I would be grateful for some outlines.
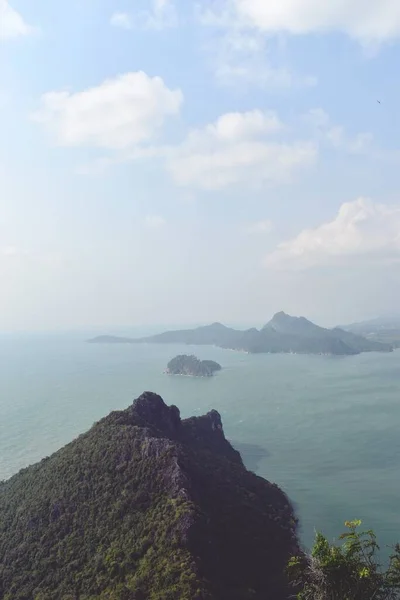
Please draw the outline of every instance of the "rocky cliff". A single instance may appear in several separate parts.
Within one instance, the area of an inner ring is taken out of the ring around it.
[[[5,600],[284,600],[288,597],[284,569],[287,559],[297,548],[295,515],[288,499],[278,487],[246,470],[239,454],[225,438],[220,415],[214,410],[204,416],[181,420],[178,408],[166,406],[159,396],[146,391],[127,410],[114,412],[96,424],[86,433],[50,457],[22,471],[0,486],[0,597]]]

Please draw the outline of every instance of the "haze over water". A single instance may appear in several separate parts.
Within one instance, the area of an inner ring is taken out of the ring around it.
[[[240,451],[248,467],[281,486],[295,503],[301,522],[302,539],[309,544],[317,528],[332,536],[339,533],[346,519],[361,518],[366,526],[376,529],[382,545],[400,540],[400,515],[398,509],[400,490],[400,352],[342,357],[291,355],[249,355],[215,348],[149,345],[93,345],[85,343],[84,336],[9,336],[0,338],[0,479],[8,478],[20,469],[41,459],[70,441],[112,410],[126,408],[144,389],[159,393],[168,404],[177,404],[183,417],[205,413],[213,407],[222,414],[225,434]],[[169,359],[180,353],[195,353],[198,357],[218,360],[224,370],[209,380],[166,376],[163,371]]]

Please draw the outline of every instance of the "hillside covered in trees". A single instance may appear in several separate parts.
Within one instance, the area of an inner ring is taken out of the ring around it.
[[[113,412],[96,424],[86,433],[51,456],[0,484],[0,599],[5,600],[176,600],[287,600],[288,584],[285,567],[291,556],[298,553],[295,516],[289,500],[278,487],[246,470],[239,454],[224,437],[220,415],[214,410],[204,416],[181,420],[177,407],[167,407],[159,396],[146,392],[126,410]]]

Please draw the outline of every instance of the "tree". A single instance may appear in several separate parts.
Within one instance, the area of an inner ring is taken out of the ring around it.
[[[394,547],[386,568],[379,563],[377,554],[380,550],[373,530],[363,531],[358,531],[362,521],[350,521],[345,523],[347,531],[340,536],[340,545],[330,544],[324,535],[318,532],[310,555],[301,555],[292,557],[288,565],[288,574],[295,591],[294,599],[303,600],[400,600],[400,543]]]

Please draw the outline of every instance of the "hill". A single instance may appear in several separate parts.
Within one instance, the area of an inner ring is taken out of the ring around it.
[[[289,556],[297,551],[296,520],[288,499],[278,487],[246,470],[238,453],[225,438],[219,413],[212,411],[204,416],[181,420],[177,407],[167,407],[159,396],[146,391],[127,410],[114,412],[94,425],[89,431],[51,456],[0,484],[0,597],[4,600],[220,600],[287,600],[287,588],[284,567]]]
[[[368,340],[381,343],[389,344],[396,348],[400,348],[400,317],[392,317],[378,318],[366,321],[351,324],[342,327],[347,331],[366,337]]]
[[[280,311],[260,330],[254,328],[243,331],[227,327],[219,323],[193,329],[170,331],[148,337],[130,340],[131,343],[151,343],[199,345],[214,345],[223,348],[244,351],[251,353],[292,353],[315,354],[350,355],[373,351],[386,352],[392,351],[392,345],[363,337],[340,328],[328,329],[321,327],[302,317],[293,317]],[[105,342],[104,336],[89,341],[93,343]],[[110,341],[116,343],[119,338],[112,337]],[[120,343],[126,343],[128,339],[122,338]]]
[[[221,365],[214,361],[210,360],[205,360],[201,361],[193,355],[178,355],[168,363],[166,371],[168,374],[175,375],[185,375],[199,377],[211,377],[217,371],[221,370]]]

